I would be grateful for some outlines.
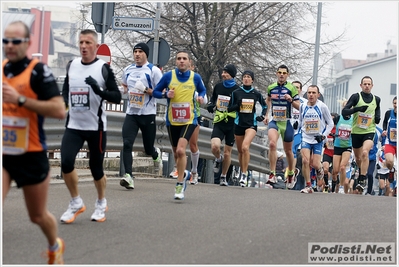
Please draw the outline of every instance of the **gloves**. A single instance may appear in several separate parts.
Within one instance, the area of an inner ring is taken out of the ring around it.
[[[315,139],[318,143],[321,143],[325,138],[325,136],[323,135],[317,135],[316,134]]]
[[[256,121],[261,122],[266,118],[262,115],[261,116],[257,116],[256,119]]]
[[[136,82],[134,88],[135,89],[140,90],[138,91],[144,92],[146,88],[146,86],[139,80],[137,81]]]
[[[297,120],[296,122],[295,120],[295,123],[293,125],[293,129],[296,130],[297,130],[299,125]]]
[[[367,110],[368,106],[367,105],[363,105],[365,106],[357,107],[355,108],[356,112],[360,111],[361,112],[365,112]]]
[[[213,113],[215,111],[216,105],[212,104],[210,104],[207,106],[207,110],[209,113]]]
[[[90,85],[94,92],[95,93],[100,96],[101,96],[103,92],[101,90],[96,80],[90,76],[88,76],[85,80],[85,82],[89,85]]]

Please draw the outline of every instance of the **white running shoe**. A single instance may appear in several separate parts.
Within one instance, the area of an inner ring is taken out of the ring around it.
[[[91,217],[91,219],[92,221],[103,222],[106,220],[105,213],[108,209],[107,204],[107,202],[105,198],[100,205],[98,199],[95,204],[95,208],[94,212]]]
[[[226,177],[220,177],[220,186],[228,186],[228,182],[226,181]]]
[[[126,188],[127,189],[134,189],[134,181],[132,177],[128,174],[125,174],[123,178],[120,181],[120,185]]]
[[[299,192],[304,193],[310,194],[308,193],[313,193],[314,191],[312,187],[306,187],[304,188]]]
[[[82,213],[86,210],[86,206],[84,204],[82,200],[80,204],[73,203],[75,202],[72,200],[71,200],[69,205],[67,211],[61,216],[60,221],[67,224],[72,223],[80,213]]]
[[[191,173],[190,184],[195,185],[199,184],[198,183],[198,173]]]
[[[178,172],[176,168],[174,168],[174,170],[170,173],[169,177],[174,178],[172,179],[177,179],[178,177]]]
[[[155,148],[157,153],[158,153],[158,157],[152,161],[154,161],[154,163],[158,163],[158,162],[162,161],[162,153],[160,149],[160,148],[157,147]]]
[[[240,179],[239,183],[241,187],[245,187],[247,183],[247,177],[243,175],[242,175]]]

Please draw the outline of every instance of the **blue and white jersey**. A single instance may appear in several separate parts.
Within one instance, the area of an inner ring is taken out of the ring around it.
[[[122,77],[122,84],[127,86],[128,92],[128,105],[126,110],[126,114],[133,115],[156,115],[156,100],[154,97],[134,88],[137,81],[141,81],[145,86],[151,89],[155,88],[162,76],[162,71],[151,63],[148,62],[142,66],[137,66],[134,64],[128,66],[124,69]]]
[[[298,110],[292,106],[291,105],[292,109],[291,112],[291,116],[292,116],[290,120],[291,121],[291,125],[294,125],[297,121],[299,125],[299,119],[300,114],[299,110]],[[307,99],[300,97],[299,99],[301,104],[304,103],[306,104],[307,103]],[[294,129],[294,135],[298,134],[300,132],[300,128],[298,125],[298,128],[296,129]]]
[[[390,116],[388,122],[387,134],[387,138],[385,140],[385,144],[389,144],[393,146],[396,146],[397,142],[397,119],[393,109],[390,112]]]
[[[334,122],[333,121],[329,110],[327,106],[321,101],[317,100],[314,106],[309,106],[309,102],[300,104],[299,126],[302,132],[302,142],[305,142],[309,144],[316,144],[315,135],[321,135],[328,136],[334,126]]]

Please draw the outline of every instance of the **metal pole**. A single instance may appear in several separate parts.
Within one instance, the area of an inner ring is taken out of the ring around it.
[[[317,24],[316,32],[315,49],[314,59],[313,74],[313,78],[312,83],[313,85],[317,85],[318,75],[318,69],[319,57],[320,37],[321,22],[322,8],[322,4],[320,1],[318,4]]]
[[[161,7],[161,3],[158,2],[157,4],[155,21],[154,24],[154,37],[153,56],[153,64],[156,65],[158,64],[158,60],[159,42],[160,42],[159,38],[160,20]]]
[[[105,34],[106,30],[106,26],[107,10],[107,2],[104,2],[103,7],[103,14],[102,25],[102,29],[101,44],[105,43],[104,42]]]

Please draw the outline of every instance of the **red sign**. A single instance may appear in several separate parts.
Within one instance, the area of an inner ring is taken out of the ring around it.
[[[103,60],[109,64],[110,66],[111,62],[111,52],[109,48],[106,44],[101,44],[98,49],[97,52],[97,57]]]

